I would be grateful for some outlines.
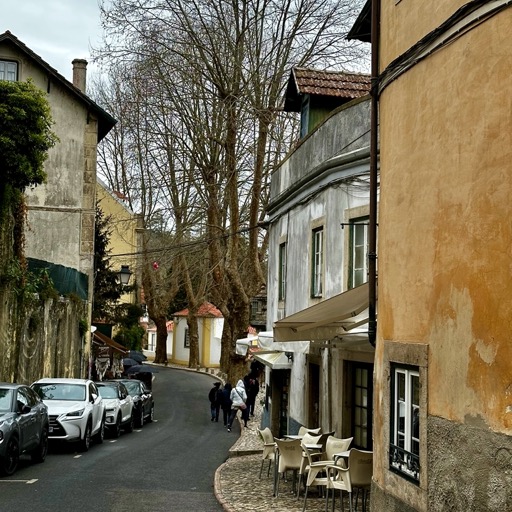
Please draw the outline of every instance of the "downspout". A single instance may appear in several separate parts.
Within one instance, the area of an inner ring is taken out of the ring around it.
[[[379,77],[379,52],[380,30],[380,0],[372,0],[371,7],[371,121],[370,148],[370,196],[368,265],[369,273],[368,279],[369,289],[369,325],[368,332],[370,345],[376,347],[376,335],[377,327],[376,314],[377,292],[377,205],[378,179],[378,125],[379,119],[378,115]]]

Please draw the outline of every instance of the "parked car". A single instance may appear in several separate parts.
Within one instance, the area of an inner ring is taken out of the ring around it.
[[[134,404],[131,396],[123,383],[119,382],[106,381],[97,383],[99,392],[105,404],[106,410],[106,421],[105,425],[109,434],[115,438],[119,438],[122,428],[127,432],[132,432],[134,425]]]
[[[82,451],[88,451],[92,439],[101,444],[104,438],[105,420],[105,405],[96,385],[93,381],[86,379],[60,378],[42,378],[31,385],[34,390],[48,407],[49,421],[49,440],[55,440],[73,442],[78,442]]]
[[[152,391],[147,387],[145,383],[137,379],[116,379],[112,382],[120,382],[124,384],[129,394],[132,396],[134,404],[134,411],[135,425],[138,427],[142,427],[145,421],[148,422],[152,422],[154,418],[154,401]]]
[[[32,389],[26,385],[6,383],[0,383],[0,473],[4,475],[12,475],[17,468],[20,455],[26,453],[30,454],[33,462],[41,463],[45,460],[48,449],[48,436],[49,424],[48,411],[46,406]]]

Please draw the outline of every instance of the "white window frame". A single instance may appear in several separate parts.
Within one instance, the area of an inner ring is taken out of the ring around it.
[[[351,221],[351,237],[350,242],[351,258],[350,279],[351,287],[353,288],[367,282],[368,280],[368,231],[369,218],[367,217],[366,217]],[[357,237],[361,229],[363,232],[363,239],[362,243],[357,243]],[[358,254],[362,249],[364,256],[358,267],[359,262],[358,261]],[[358,275],[362,275],[362,280],[359,280]]]
[[[312,298],[322,297],[323,291],[323,254],[324,232],[323,226],[312,230],[312,271],[311,294]]]
[[[0,59],[0,80],[13,81],[18,81],[18,63],[15,61]]]
[[[399,366],[393,366],[392,392],[393,414],[391,428],[390,468],[396,472],[414,481],[419,483],[419,433],[415,437],[414,432],[415,417],[419,423],[420,407],[419,403],[420,377],[418,368]],[[418,387],[418,399],[414,401],[414,383],[415,379]],[[400,397],[400,382],[402,378],[404,385],[404,395]]]

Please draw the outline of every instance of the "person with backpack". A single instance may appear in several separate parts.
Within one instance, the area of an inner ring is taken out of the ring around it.
[[[219,414],[220,410],[221,396],[220,386],[220,382],[215,382],[212,388],[209,393],[208,397],[210,402],[211,419],[212,423],[214,421],[218,422]]]
[[[247,407],[246,404],[247,396],[243,380],[241,378],[237,383],[235,388],[232,389],[230,396],[232,403],[232,407],[228,424],[227,431],[231,433],[231,428],[239,410],[245,411]],[[247,426],[247,421],[248,420],[244,419],[244,426]]]

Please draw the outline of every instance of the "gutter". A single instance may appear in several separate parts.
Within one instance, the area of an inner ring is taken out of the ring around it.
[[[370,344],[374,347],[376,346],[376,339],[377,325],[376,316],[377,288],[377,205],[378,179],[378,125],[379,121],[378,112],[379,84],[379,52],[380,30],[380,0],[371,0],[371,89],[370,93],[371,99],[371,122],[370,145],[370,193],[368,265],[369,273],[368,279],[369,289],[369,324],[368,335]]]

